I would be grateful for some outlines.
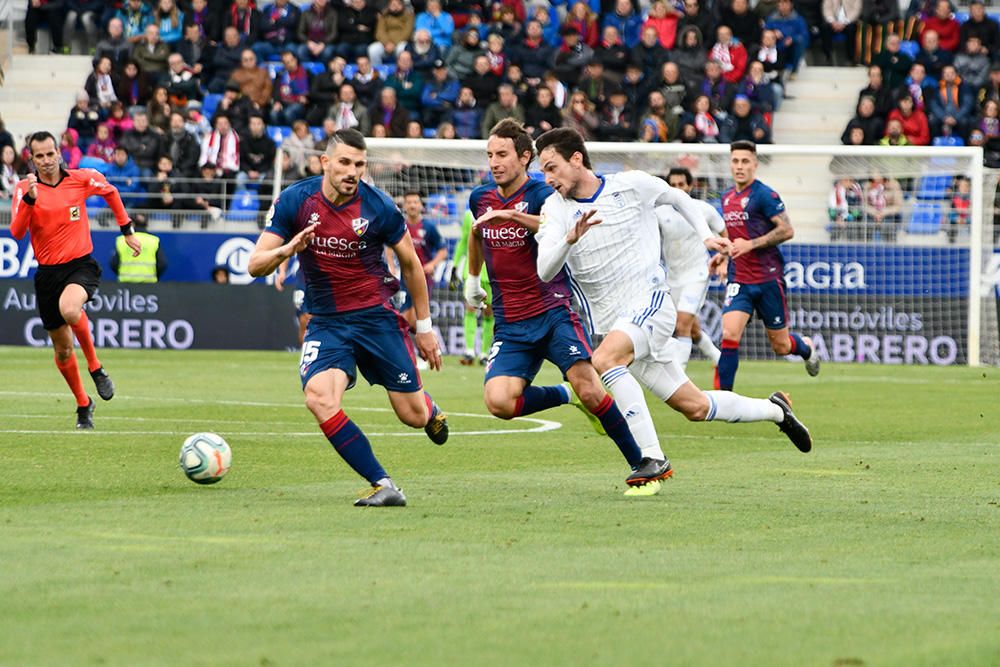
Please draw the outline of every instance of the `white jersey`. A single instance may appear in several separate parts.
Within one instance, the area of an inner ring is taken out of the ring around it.
[[[602,176],[600,188],[592,198],[585,200],[566,199],[557,192],[549,196],[542,208],[542,221],[536,239],[538,243],[538,274],[543,281],[550,280],[564,264],[569,268],[574,289],[592,332],[598,334],[607,333],[623,311],[640,300],[648,302],[652,292],[665,289],[665,274],[662,266],[659,224],[655,211],[657,205],[674,205],[703,240],[713,236],[701,212],[686,193],[642,171],[635,170]],[[574,245],[566,243],[566,236],[581,216],[592,208],[602,223],[594,226]]]
[[[708,253],[697,233],[672,206],[658,206],[655,211],[659,222],[662,245],[662,257],[666,267],[668,283],[672,286],[677,282],[688,277],[703,276],[708,278]],[[693,203],[698,207],[711,231],[716,235],[720,235],[725,229],[725,223],[719,212],[709,203],[695,199]]]

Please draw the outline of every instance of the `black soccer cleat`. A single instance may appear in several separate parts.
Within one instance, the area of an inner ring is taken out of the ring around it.
[[[76,428],[84,430],[94,430],[93,415],[95,408],[95,404],[91,397],[87,406],[77,407],[77,419]]]
[[[97,368],[99,369],[89,372],[94,381],[100,398],[106,401],[113,398],[115,390],[114,384],[110,377],[102,367]]]
[[[384,507],[395,506],[399,507],[406,506],[406,499],[401,489],[391,486],[383,486],[373,485],[372,489],[363,497],[355,501],[354,505],[361,507]]]
[[[792,412],[790,398],[783,392],[779,391],[773,393],[768,399],[780,408],[784,415],[783,421],[777,424],[779,428],[801,452],[806,453],[810,451],[812,447],[811,435],[806,427]]]
[[[449,429],[446,414],[434,402],[430,418],[424,428],[425,432],[431,441],[438,445],[442,445],[447,442],[449,435]]]
[[[671,466],[669,460],[659,460],[648,457],[642,458],[638,467],[625,481],[630,486],[641,486],[651,482],[666,479],[673,475],[673,471]]]

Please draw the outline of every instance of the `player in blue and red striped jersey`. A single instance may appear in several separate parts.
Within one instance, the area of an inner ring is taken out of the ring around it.
[[[249,261],[249,272],[255,276],[269,275],[293,254],[298,254],[305,292],[303,310],[311,315],[302,350],[300,370],[306,405],[335,449],[354,470],[372,484],[372,492],[354,503],[359,506],[403,506],[407,500],[375,457],[368,439],[340,408],[344,392],[354,386],[358,368],[369,383],[384,386],[397,417],[409,427],[424,428],[431,440],[442,445],[448,437],[446,416],[422,388],[406,322],[388,301],[398,289],[398,280],[390,274],[383,258],[383,245],[393,249],[416,308],[416,347],[433,369],[440,370],[441,357],[431,321],[423,270],[399,211],[386,194],[362,181],[367,163],[365,137],[351,128],[334,133],[321,160],[324,175],[301,180],[283,191],[268,213],[268,226],[261,235]]]
[[[793,354],[804,358],[808,375],[815,376],[819,371],[819,360],[808,337],[789,332],[783,257],[778,245],[791,239],[794,234],[785,207],[778,193],[756,179],[757,157],[755,143],[748,141],[732,142],[730,165],[735,185],[722,195],[723,216],[732,246],[729,262],[723,255],[716,255],[712,262],[721,277],[729,275],[722,317],[723,330],[716,389],[732,390],[739,361],[739,345],[745,328],[755,311],[764,325],[772,348],[777,355]]]
[[[430,294],[433,284],[433,276],[437,266],[447,259],[447,246],[441,237],[436,225],[423,218],[424,206],[419,192],[407,191],[403,198],[403,210],[406,227],[409,233],[426,279],[428,294]],[[412,299],[407,290],[399,310],[412,329],[415,325],[416,318]]]
[[[491,414],[507,420],[571,402],[596,421],[600,432],[611,436],[634,472],[626,481],[630,485],[640,486],[669,474],[669,466],[643,457],[625,419],[590,363],[591,344],[579,318],[571,308],[571,285],[566,270],[562,270],[549,282],[541,281],[536,271],[538,218],[544,201],[554,190],[543,182],[527,178],[527,168],[534,156],[532,140],[523,127],[511,118],[499,122],[491,131],[487,145],[487,155],[495,185],[477,187],[470,196],[470,209],[476,218],[469,242],[469,270],[464,292],[467,303],[477,308],[486,297],[478,276],[485,260],[492,290],[492,306],[495,319],[494,341],[486,363],[484,399]],[[545,359],[557,365],[579,399],[575,400],[566,384],[539,387],[531,384]]]

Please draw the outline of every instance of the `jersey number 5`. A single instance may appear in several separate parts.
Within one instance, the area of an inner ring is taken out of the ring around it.
[[[317,359],[321,342],[319,341],[306,341],[303,346],[300,361],[300,369],[303,369]]]

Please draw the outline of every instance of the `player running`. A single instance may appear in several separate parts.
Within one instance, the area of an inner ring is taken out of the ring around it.
[[[420,194],[415,191],[407,191],[403,198],[403,211],[405,218],[405,224],[425,276],[427,293],[431,294],[434,273],[438,265],[447,260],[447,246],[441,237],[436,225],[423,219],[424,206]],[[416,318],[413,301],[409,291],[405,291],[400,312],[409,324],[412,331],[415,326]]]
[[[479,360],[485,366],[488,351],[492,345],[495,320],[491,309],[492,295],[487,272],[480,271],[480,283],[485,293],[485,303],[480,310],[465,303],[465,313],[463,321],[464,330],[465,350],[460,363],[467,366],[475,363],[475,339],[480,311],[482,316],[482,333]],[[455,290],[468,279],[468,256],[469,240],[475,218],[471,211],[467,210],[463,216],[462,231],[454,250],[452,271],[450,283]]]
[[[640,386],[628,368],[657,396],[692,421],[775,422],[802,452],[811,450],[811,439],[805,427],[793,415],[786,395],[776,391],[769,400],[748,398],[729,392],[703,392],[690,382],[669,344],[677,314],[666,288],[659,243],[649,243],[659,235],[655,206],[672,205],[710,250],[728,251],[728,240],[714,236],[700,211],[685,192],[671,187],[663,181],[639,170],[601,176],[594,174],[582,136],[573,129],[561,128],[545,132],[537,141],[541,169],[556,192],[545,201],[538,236],[537,270],[540,280],[547,280],[568,268],[591,331],[605,337],[593,354],[593,363],[605,384],[630,416],[629,424],[646,458],[663,461],[667,478],[673,473],[660,445]],[[652,495],[660,489],[654,482],[632,492]]]
[[[93,429],[94,402],[84,390],[74,350],[74,335],[85,355],[90,373],[102,400],[110,400],[114,395],[114,385],[97,357],[84,306],[98,289],[101,272],[100,266],[91,256],[93,247],[85,201],[88,196],[99,195],[107,202],[133,255],[137,257],[142,250],[117,189],[98,172],[91,169],[64,170],[54,136],[44,131],[30,135],[27,142],[32,161],[37,171],[18,183],[12,206],[11,235],[18,240],[30,231],[33,252],[39,264],[34,277],[37,302],[42,323],[53,343],[56,365],[77,400],[77,429]]]
[[[374,455],[368,439],[341,409],[343,393],[355,385],[358,367],[368,383],[383,385],[399,421],[414,428],[423,427],[432,441],[442,445],[448,438],[447,419],[422,387],[406,322],[388,301],[399,287],[383,260],[383,244],[391,247],[397,256],[416,311],[416,347],[433,369],[441,369],[441,356],[431,322],[424,273],[399,210],[385,193],[361,181],[367,165],[365,139],[357,130],[345,129],[335,132],[321,158],[324,175],[302,180],[285,189],[268,213],[268,227],[263,231],[249,260],[249,273],[256,277],[268,275],[297,252],[305,289],[305,311],[311,314],[300,361],[300,373],[307,408],[312,412],[328,440],[347,463],[373,486],[369,494],[354,503],[358,506],[404,506],[407,500]]]
[[[490,413],[505,420],[574,402],[567,385],[535,386],[531,384],[546,358],[558,367],[578,397],[578,407],[594,417],[619,448],[634,472],[626,480],[629,485],[640,485],[662,477],[668,470],[666,462],[643,458],[626,421],[611,396],[605,391],[590,361],[591,344],[579,318],[570,307],[571,291],[566,271],[556,270],[542,282],[535,270],[538,248],[534,235],[538,227],[537,213],[553,189],[540,181],[528,179],[526,170],[534,156],[531,137],[519,122],[505,118],[492,129],[487,144],[487,157],[496,186],[478,186],[471,194],[469,208],[477,218],[469,244],[469,269],[464,291],[468,304],[478,307],[486,295],[480,284],[480,270],[485,259],[493,292],[492,307],[496,319],[495,338],[486,364],[484,399]]]
[[[784,277],[784,260],[778,245],[792,239],[794,234],[785,206],[778,193],[756,179],[758,163],[755,143],[748,141],[738,141],[731,144],[730,166],[735,185],[722,195],[723,217],[732,243],[731,262],[721,256],[713,257],[713,264],[721,276],[729,273],[722,318],[721,356],[717,368],[718,388],[729,391],[733,388],[739,361],[739,344],[746,326],[755,311],[764,325],[773,351],[779,355],[796,355],[802,357],[809,376],[816,376],[820,369],[820,359],[813,352],[811,339],[789,332]]]
[[[707,335],[703,336],[698,317],[707,296],[709,280],[708,255],[696,233],[672,206],[662,206],[655,209],[659,220],[662,245],[662,256],[667,268],[667,282],[673,302],[677,310],[677,317],[672,344],[677,345],[677,360],[685,369],[690,356],[693,343],[714,365],[718,364],[720,352]],[[701,212],[711,231],[718,236],[726,236],[725,223],[714,207],[706,202],[691,198],[693,203]],[[676,166],[669,171],[667,179],[668,184],[690,195],[695,184],[690,170]]]

